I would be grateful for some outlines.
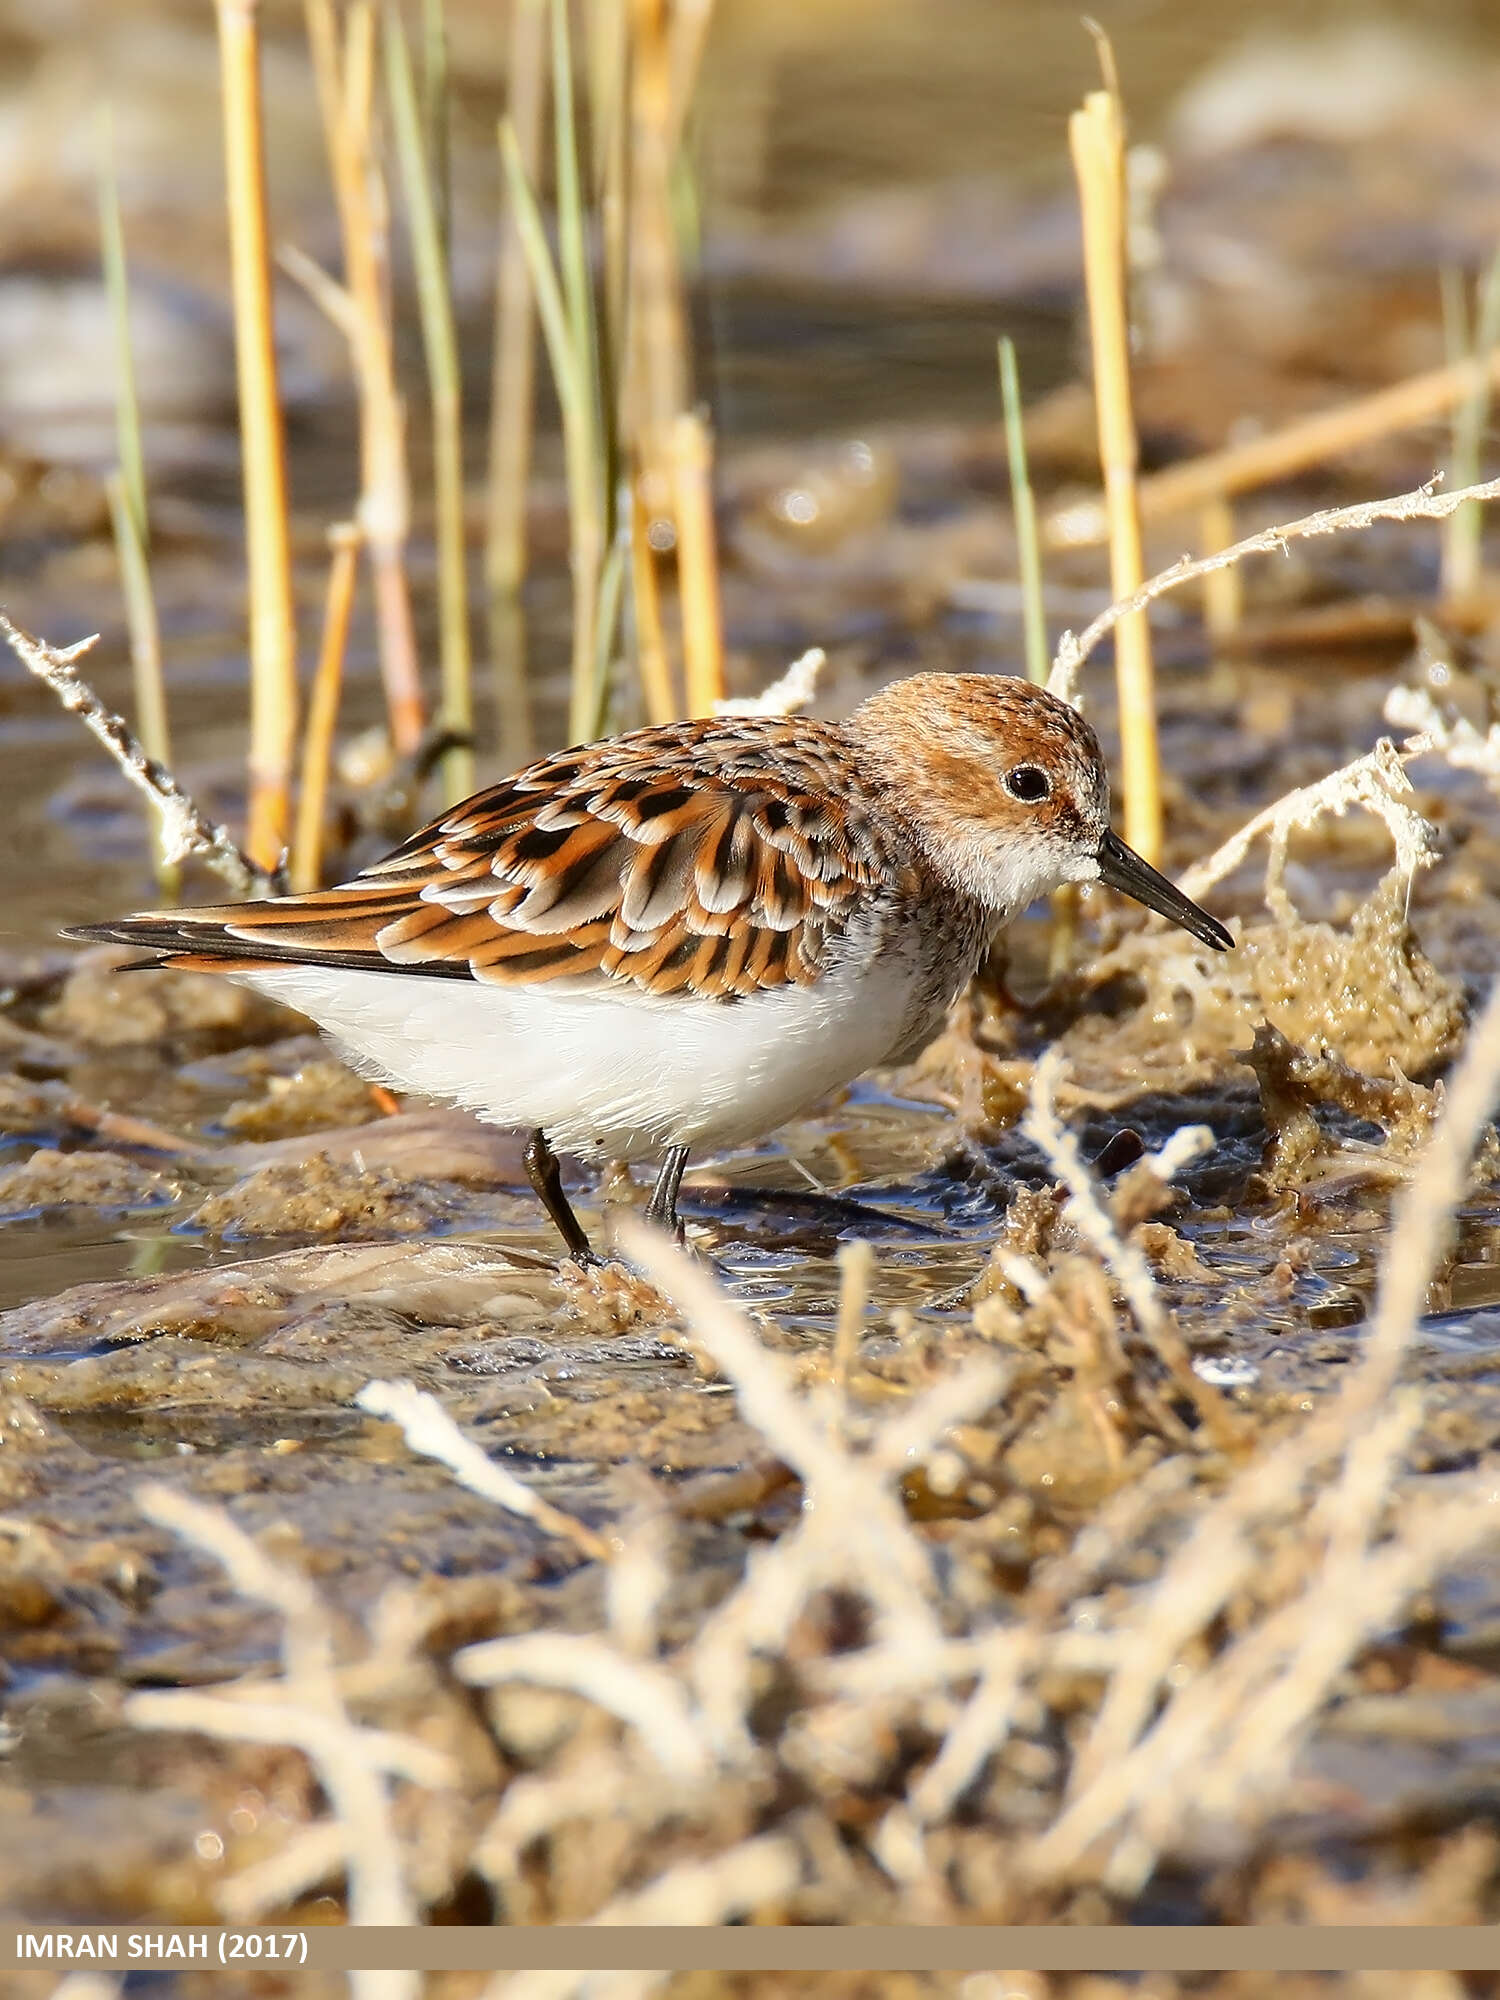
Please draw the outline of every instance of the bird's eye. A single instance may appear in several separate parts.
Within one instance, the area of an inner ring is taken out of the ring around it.
[[[1005,787],[1012,797],[1021,802],[1030,804],[1042,802],[1051,795],[1052,785],[1047,773],[1040,767],[1033,764],[1023,764],[1011,769],[1004,777]]]

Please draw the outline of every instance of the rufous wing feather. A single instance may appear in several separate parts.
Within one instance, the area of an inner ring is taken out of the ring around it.
[[[546,982],[627,983],[647,992],[731,998],[793,982],[811,984],[870,885],[889,878],[888,838],[837,730],[813,722],[744,718],[658,727],[545,758],[451,810],[346,884],[307,895],[131,917],[69,934],[139,945],[163,964],[240,971],[270,962],[312,963],[466,978],[506,985]]]

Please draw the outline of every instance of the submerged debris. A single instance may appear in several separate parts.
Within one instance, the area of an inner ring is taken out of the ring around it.
[[[330,1126],[349,1128],[373,1122],[382,1115],[370,1085],[336,1060],[322,1057],[299,1064],[291,1074],[269,1076],[263,1096],[236,1101],[223,1113],[220,1122],[229,1131],[246,1140],[263,1141],[327,1130]]]
[[[189,1218],[191,1225],[227,1238],[266,1236],[318,1238],[352,1238],[429,1233],[451,1224],[462,1211],[454,1192],[422,1183],[385,1166],[364,1166],[358,1159],[338,1160],[319,1150],[294,1163],[271,1163],[256,1169],[229,1189],[206,1199]]]
[[[1442,1103],[1442,1088],[1415,1085],[1395,1066],[1385,1078],[1358,1072],[1325,1046],[1314,1054],[1298,1048],[1272,1024],[1263,1021],[1244,1060],[1255,1072],[1268,1133],[1261,1171],[1268,1187],[1277,1192],[1332,1178],[1347,1186],[1356,1178],[1371,1182],[1396,1181],[1408,1174],[1431,1134]],[[1383,1136],[1378,1145],[1330,1132],[1315,1114],[1320,1106],[1340,1110],[1349,1119],[1380,1128]],[[1478,1185],[1500,1174],[1500,1141],[1490,1132],[1472,1169]]]
[[[153,1043],[178,1035],[211,1037],[228,1047],[286,1032],[288,1014],[252,991],[220,977],[167,970],[132,970],[122,977],[119,969],[140,956],[120,947],[104,946],[81,952],[58,997],[42,1011],[42,1024],[50,1033],[101,1049]]]
[[[56,1209],[89,1208],[126,1211],[165,1206],[175,1195],[169,1178],[119,1153],[102,1150],[67,1152],[49,1148],[36,1150],[23,1163],[0,1170],[0,1220],[7,1221],[34,1217]]]

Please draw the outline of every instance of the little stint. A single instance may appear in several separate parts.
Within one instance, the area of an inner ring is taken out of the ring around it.
[[[925,673],[894,682],[838,723],[801,718],[731,718],[656,726],[546,756],[449,811],[350,881],[322,892],[232,905],[143,914],[68,931],[69,936],[142,946],[158,964],[228,974],[314,1019],[353,1067],[382,1084],[461,1105],[485,1120],[528,1133],[527,1174],[574,1260],[593,1261],[588,1239],[564,1194],[553,1148],[592,1159],[661,1161],[648,1215],[676,1231],[678,1189],[691,1149],[729,1147],[759,1138],[870,1068],[909,1062],[935,1034],[1002,925],[1061,883],[1097,881],[1131,896],[1219,950],[1231,936],[1109,829],[1107,773],[1095,734],[1072,707],[1017,677]]]

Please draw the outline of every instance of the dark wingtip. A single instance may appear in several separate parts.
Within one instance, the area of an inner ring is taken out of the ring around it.
[[[64,939],[71,941],[90,942],[114,942],[121,941],[116,927],[105,924],[66,926],[60,928],[58,935]]]
[[[162,937],[163,919],[130,919],[62,927],[58,934],[66,940],[89,943],[109,943],[131,946],[145,950],[162,950],[167,948]]]

